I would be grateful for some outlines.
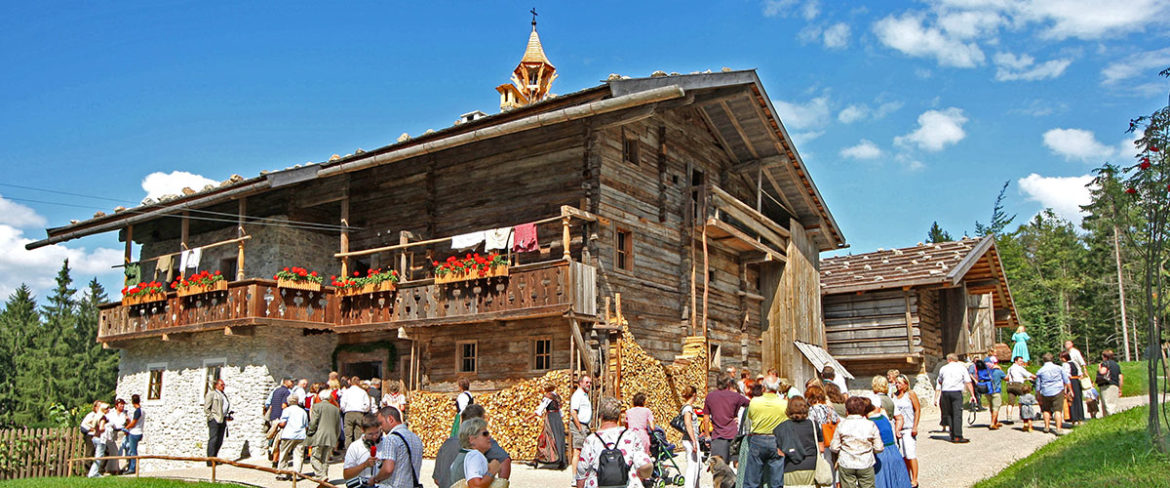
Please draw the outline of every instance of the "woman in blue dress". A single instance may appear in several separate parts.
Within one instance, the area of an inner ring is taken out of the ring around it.
[[[875,453],[875,488],[911,488],[912,486],[909,474],[901,453],[897,446],[893,427],[880,406],[876,406],[870,413],[868,417],[877,426],[884,445],[883,451]]]
[[[1013,334],[1012,339],[1015,343],[1012,352],[1012,357],[1011,359],[1013,362],[1015,357],[1022,357],[1025,362],[1030,362],[1030,357],[1027,344],[1031,337],[1025,332],[1025,327],[1022,325],[1017,328],[1017,332]]]

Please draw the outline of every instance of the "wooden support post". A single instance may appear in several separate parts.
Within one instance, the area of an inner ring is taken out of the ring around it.
[[[708,248],[707,237],[707,226],[704,222],[702,235],[703,241],[704,279],[703,305],[702,324],[702,335],[707,338],[708,332],[708,305],[710,282],[710,268]]]
[[[610,323],[612,318],[611,311],[611,297],[607,296],[603,298],[604,304],[604,314],[605,324],[607,327]]]
[[[757,167],[757,173],[756,184],[757,182],[756,194],[757,198],[756,207],[757,212],[762,212],[763,192],[762,186],[763,174],[763,169],[762,165]]]
[[[399,276],[401,280],[408,280],[407,275],[407,249],[404,247],[400,253],[398,266]],[[399,244],[404,246],[409,243],[410,232],[406,231],[399,231]]]
[[[130,265],[132,258],[133,228],[133,224],[126,227],[124,257],[124,265]],[[126,276],[124,274],[124,286],[128,285]],[[139,277],[141,280],[141,269],[139,272]]]
[[[241,280],[245,279],[245,242],[242,240],[237,243],[237,268],[236,279]],[[247,234],[244,227],[246,212],[246,197],[241,197],[238,206],[238,222],[237,237],[242,238]]]
[[[181,219],[181,237],[180,241],[181,247],[181,251],[187,251],[189,248],[188,244],[189,236],[189,212],[183,211]],[[179,277],[181,278],[185,275],[186,269],[179,269]]]
[[[216,475],[216,469],[217,465],[216,461],[213,459],[210,461],[211,465],[211,480],[212,484],[217,482]]]
[[[619,327],[624,325],[624,318],[622,310],[622,305],[621,292],[615,294],[615,305],[616,321]]]
[[[568,216],[562,216],[562,235],[563,255],[563,259],[567,261],[571,260],[571,254],[570,250],[571,240],[571,234],[570,230],[571,218]]]
[[[340,235],[340,252],[345,253],[349,252],[349,234],[348,230],[349,224],[349,197],[347,196],[340,201],[340,224],[342,228]],[[342,258],[341,267],[341,276],[348,276],[349,258],[347,256]]]
[[[908,289],[904,289],[905,311],[905,315],[907,339],[907,348],[908,358],[915,353],[914,352],[913,336],[914,334],[912,322],[912,314],[911,307],[910,292]]]

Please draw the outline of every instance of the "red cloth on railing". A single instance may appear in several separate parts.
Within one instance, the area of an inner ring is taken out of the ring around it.
[[[514,238],[512,250],[515,252],[534,252],[539,250],[539,245],[536,227],[536,223],[528,223],[515,226],[513,230],[513,238]]]

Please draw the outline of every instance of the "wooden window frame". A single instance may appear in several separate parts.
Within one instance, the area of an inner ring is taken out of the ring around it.
[[[534,336],[530,338],[530,371],[548,371],[552,369],[553,359],[553,343],[552,336],[545,335],[543,336]],[[543,355],[547,356],[547,364],[545,368],[538,367],[538,360],[541,355],[537,349],[540,342],[547,342],[547,350]]]
[[[640,143],[639,139],[634,131],[626,128],[622,128],[621,138],[622,156],[623,162],[629,163],[635,165],[640,165]]]
[[[615,227],[614,232],[614,269],[626,273],[633,273],[635,268],[635,254],[634,249],[635,233],[631,230],[624,227]],[[622,235],[625,234],[625,247],[622,246]],[[621,258],[624,254],[625,259],[625,263],[623,266]]]
[[[455,362],[456,360],[455,368],[456,374],[465,374],[469,373],[474,374],[478,374],[478,365],[479,353],[478,340],[464,340],[462,341],[456,341]],[[473,366],[473,370],[464,370],[463,367],[464,360],[462,347],[469,344],[474,346]]]
[[[167,367],[167,363],[149,363],[147,366],[147,380],[148,384],[146,390],[146,395],[145,400],[151,402],[161,401],[163,392],[164,381],[164,377]],[[158,396],[153,395],[156,384]],[[158,373],[157,383],[153,374]]]
[[[217,379],[223,379],[223,373],[227,363],[226,358],[212,358],[203,360],[204,378],[205,378],[203,395],[206,396],[207,393],[212,390],[214,386],[214,382],[211,378],[212,368],[217,368],[218,372]]]
[[[722,348],[721,344],[710,342],[708,344],[708,356],[709,370],[716,371],[721,371],[721,364]]]

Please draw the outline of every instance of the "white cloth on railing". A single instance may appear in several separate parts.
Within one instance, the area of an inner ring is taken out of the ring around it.
[[[181,252],[180,260],[180,272],[185,274],[186,270],[190,268],[198,270],[200,264],[202,247]]]
[[[511,248],[513,237],[512,227],[506,227],[493,229],[486,231],[485,244],[485,250],[495,250],[497,249],[506,250]]]
[[[452,237],[451,246],[454,249],[465,249],[477,246],[479,244],[484,242],[487,235],[487,231],[478,231]]]

